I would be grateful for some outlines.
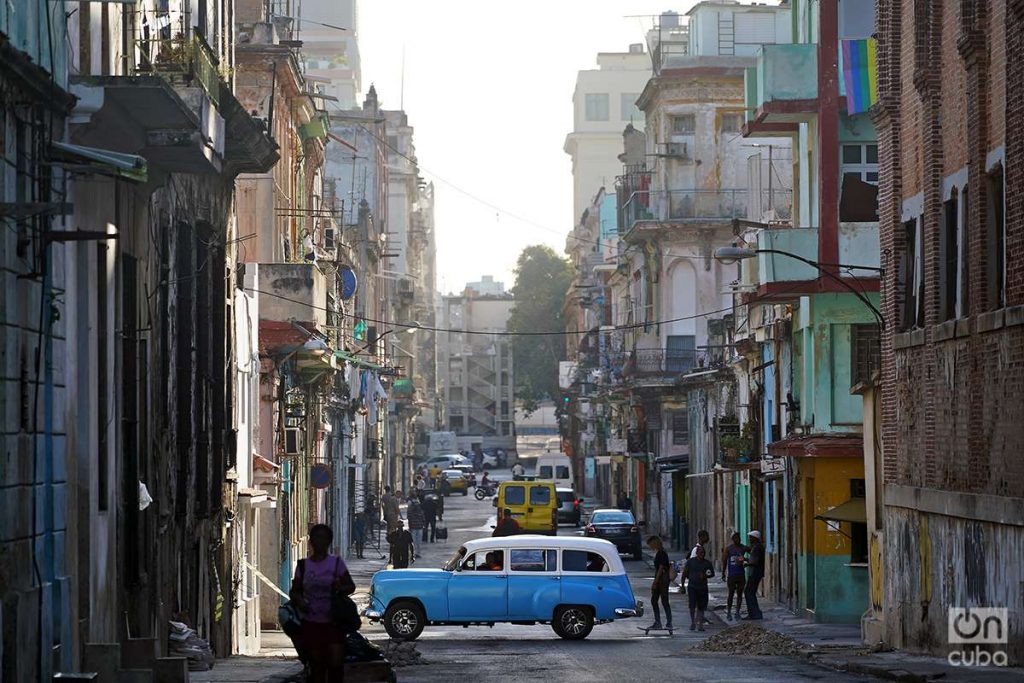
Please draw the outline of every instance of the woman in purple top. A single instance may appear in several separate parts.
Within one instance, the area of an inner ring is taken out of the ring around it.
[[[310,666],[310,676],[308,680],[313,683],[343,681],[345,654],[345,634],[332,622],[331,613],[332,594],[351,595],[355,590],[354,582],[343,560],[328,552],[333,539],[333,532],[329,526],[322,524],[312,526],[309,535],[309,542],[312,549],[310,556],[298,562],[291,590],[291,598],[303,613],[302,630],[298,638]]]

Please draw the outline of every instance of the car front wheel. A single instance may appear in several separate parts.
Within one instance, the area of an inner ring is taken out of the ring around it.
[[[395,640],[408,641],[414,640],[422,633],[426,620],[423,610],[417,603],[410,601],[399,601],[390,605],[385,612],[383,620],[385,629],[390,637]]]
[[[588,607],[582,606],[560,606],[555,612],[552,627],[556,634],[566,640],[583,640],[592,632],[594,621],[592,610]]]

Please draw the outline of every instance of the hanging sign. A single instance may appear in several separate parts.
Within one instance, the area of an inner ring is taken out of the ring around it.
[[[310,487],[317,489],[324,489],[330,487],[332,476],[331,467],[326,463],[316,463],[311,466],[310,473]]]
[[[358,289],[358,281],[355,273],[352,268],[343,265],[338,272],[341,282],[341,298],[346,301],[354,296]]]

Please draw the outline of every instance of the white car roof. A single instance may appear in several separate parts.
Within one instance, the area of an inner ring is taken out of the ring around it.
[[[502,537],[487,537],[469,541],[464,544],[467,555],[478,551],[499,548],[563,549],[596,552],[602,555],[608,561],[611,573],[624,573],[624,568],[615,546],[611,542],[601,539],[560,536],[555,537],[539,535],[522,534],[512,536]]]

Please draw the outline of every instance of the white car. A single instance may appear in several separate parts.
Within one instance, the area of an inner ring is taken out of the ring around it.
[[[428,471],[436,465],[443,470],[452,469],[456,469],[468,472],[472,471],[472,461],[468,458],[459,454],[449,454],[445,455],[431,456],[420,464],[427,466]]]

